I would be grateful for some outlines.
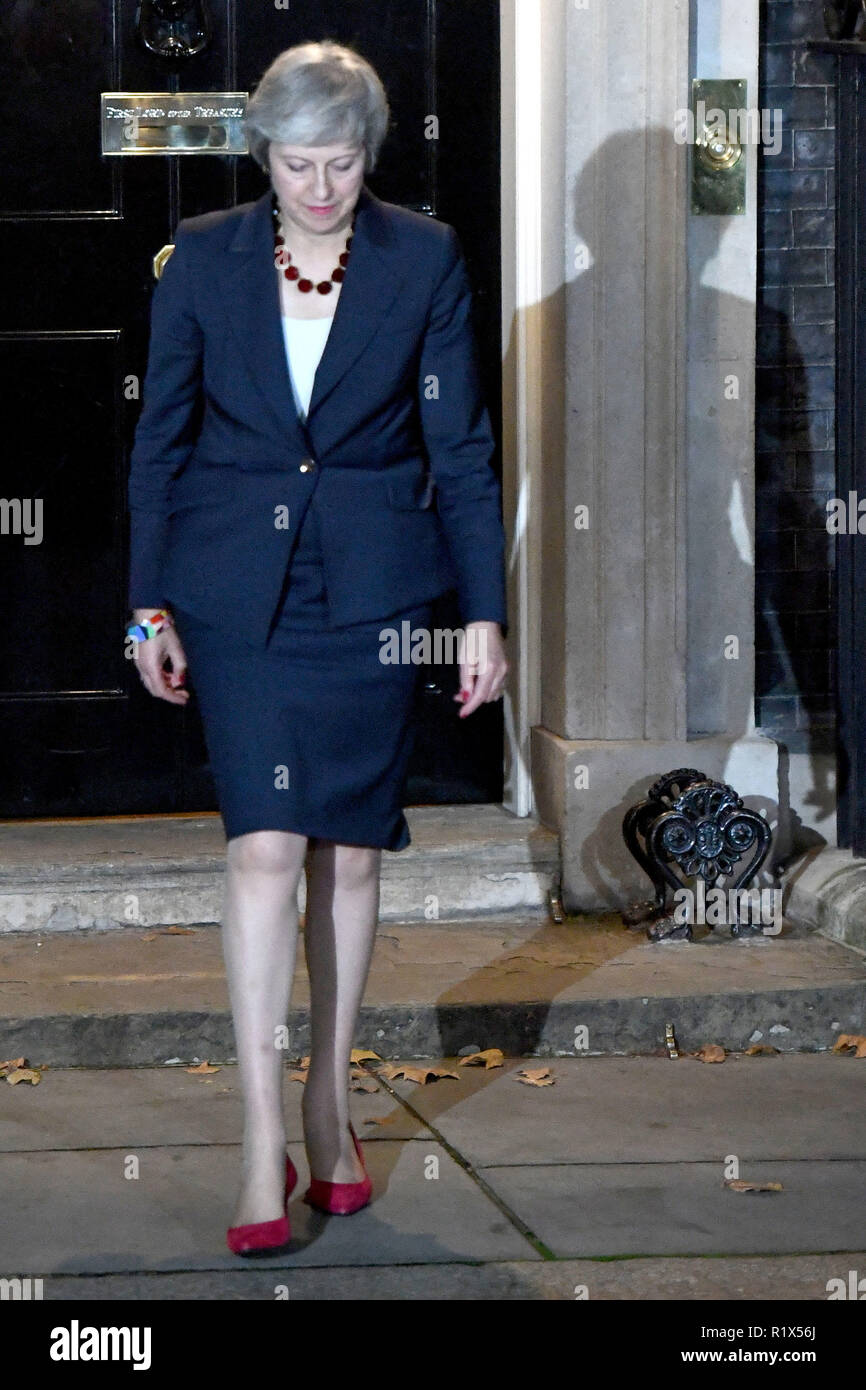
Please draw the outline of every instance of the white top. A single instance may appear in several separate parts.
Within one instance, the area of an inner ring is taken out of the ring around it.
[[[323,318],[305,319],[283,314],[282,319],[283,332],[289,370],[296,407],[301,418],[305,419],[312,394],[316,370],[324,349],[333,320],[333,315]]]

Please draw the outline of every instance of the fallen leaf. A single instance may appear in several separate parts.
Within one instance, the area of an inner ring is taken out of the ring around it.
[[[458,1059],[458,1065],[466,1066],[475,1065],[482,1065],[486,1069],[504,1066],[504,1056],[501,1050],[497,1048],[490,1048],[463,1057]]]
[[[14,1085],[25,1081],[35,1085],[41,1081],[41,1076],[39,1072],[33,1069],[21,1068],[16,1068],[6,1074],[5,1079],[9,1084]]]
[[[839,1036],[833,1048],[834,1053],[853,1048],[855,1057],[862,1057],[866,1056],[866,1037],[859,1035],[850,1035],[844,1034]]]
[[[377,1061],[382,1061],[381,1057],[373,1051],[368,1049],[352,1049],[350,1055],[350,1063],[357,1064],[365,1060],[371,1059]]]
[[[305,1083],[307,1079],[307,1074],[305,1071],[297,1070],[293,1070],[288,1073],[288,1079]]]
[[[527,1085],[540,1086],[547,1086],[555,1083],[555,1079],[552,1075],[549,1067],[532,1069],[522,1068],[512,1078]]]
[[[784,1186],[779,1182],[758,1183],[739,1179],[734,1180],[725,1180],[723,1184],[733,1190],[739,1192],[749,1192],[782,1191]]]
[[[380,1091],[380,1087],[374,1078],[367,1076],[355,1076],[350,1081],[350,1087],[351,1091],[372,1093]]]
[[[749,1056],[756,1055],[768,1055],[779,1054],[779,1049],[771,1045],[765,1044],[756,1044],[746,1049],[745,1055]]]
[[[26,1067],[26,1060],[23,1056],[19,1058],[0,1062],[0,1076],[4,1076],[7,1072],[16,1069]]]
[[[381,1071],[387,1080],[392,1080],[400,1077],[420,1084],[427,1084],[432,1080],[447,1078],[460,1079],[459,1074],[442,1065],[418,1066],[394,1064],[386,1064]]]
[[[717,1044],[705,1044],[700,1050],[692,1054],[697,1059],[709,1063],[717,1063],[724,1062],[726,1055],[725,1049],[721,1046]]]
[[[196,1066],[190,1066],[185,1069],[189,1074],[208,1074],[217,1072],[222,1068],[218,1066],[213,1066],[206,1060]]]

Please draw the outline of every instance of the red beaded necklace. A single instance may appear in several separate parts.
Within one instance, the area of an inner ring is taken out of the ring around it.
[[[292,263],[292,256],[285,244],[277,196],[275,191],[272,195],[272,209],[275,227],[274,244],[274,262],[277,269],[282,269],[286,279],[295,283],[301,293],[310,293],[314,288],[324,296],[332,291],[334,284],[342,283],[349,256],[349,252],[354,233],[355,218],[353,217],[344,252],[339,255],[339,265],[332,272],[330,278],[316,283],[302,275],[297,266]]]

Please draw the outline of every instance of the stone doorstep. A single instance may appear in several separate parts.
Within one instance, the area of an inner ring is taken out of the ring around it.
[[[207,816],[166,816],[0,823],[0,934],[19,931],[65,932],[86,929],[220,922],[226,842],[219,815]],[[547,910],[548,892],[559,884],[559,838],[532,817],[518,818],[497,804],[406,808],[412,842],[404,851],[383,853],[380,916],[384,922],[424,922],[432,916],[445,921]],[[305,907],[305,883],[302,879],[298,900]]]
[[[354,1042],[388,1058],[452,1058],[466,1048],[499,1047],[508,1057],[665,1054],[665,1026],[672,1023],[680,1053],[685,1056],[712,1042],[738,1053],[761,1041],[785,1052],[830,1050],[840,1033],[866,1033],[866,963],[861,954],[822,935],[787,925],[780,937],[731,938],[714,932],[694,941],[652,945],[612,913],[554,923],[540,916],[454,923],[384,924],[380,927]],[[24,1056],[35,1066],[121,1067],[232,1060],[234,1048],[219,928],[207,925],[181,934],[135,927],[112,931],[9,933],[0,940],[0,1058]],[[303,949],[298,947],[286,1057],[310,1052],[309,992]]]

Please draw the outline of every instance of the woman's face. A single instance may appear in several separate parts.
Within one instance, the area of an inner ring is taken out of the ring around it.
[[[349,224],[364,180],[364,146],[345,143],[316,147],[270,142],[268,158],[271,180],[285,217],[296,223],[307,234],[335,233]]]

